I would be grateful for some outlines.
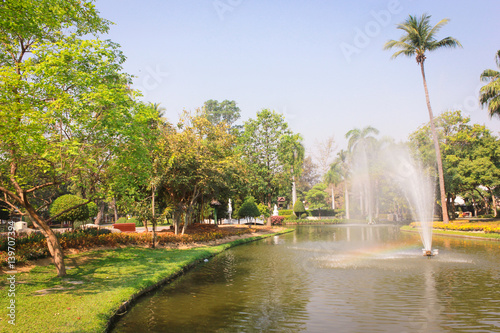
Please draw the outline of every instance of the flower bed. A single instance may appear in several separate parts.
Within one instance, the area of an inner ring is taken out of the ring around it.
[[[89,249],[101,246],[109,246],[113,247],[125,245],[140,246],[144,246],[151,243],[151,233],[112,233],[106,229],[87,229],[56,234],[57,237],[63,250],[72,249]],[[176,244],[185,244],[201,242],[206,242],[243,234],[255,232],[254,228],[219,228],[215,225],[201,224],[195,224],[188,227],[185,235],[176,235],[171,231],[157,233],[157,240],[159,245]],[[49,253],[45,237],[39,233],[20,236],[16,237],[16,259],[18,264],[27,263],[25,261],[48,257]],[[3,234],[0,238],[0,257],[1,265],[7,265],[7,236]]]
[[[500,234],[500,226],[498,222],[488,223],[472,223],[468,221],[464,223],[448,223],[446,224],[442,222],[433,222],[433,229],[449,230],[456,231],[473,232],[496,233]],[[409,225],[413,228],[420,226],[420,222],[414,222]]]

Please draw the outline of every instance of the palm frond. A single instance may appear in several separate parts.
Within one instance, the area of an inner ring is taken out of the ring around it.
[[[481,80],[486,82],[498,79],[500,79],[500,72],[495,70],[489,69],[485,69],[482,74],[481,72],[480,78]]]
[[[450,21],[448,18],[445,18],[441,20],[429,31],[429,36],[433,37],[440,29]]]
[[[439,41],[432,43],[432,46],[429,47],[429,51],[443,47],[448,47],[452,48],[457,47],[462,47],[461,43],[459,41],[452,37],[446,37]]]

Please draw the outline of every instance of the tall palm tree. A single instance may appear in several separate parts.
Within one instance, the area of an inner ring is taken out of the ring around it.
[[[488,106],[488,110],[491,118],[495,115],[500,116],[500,72],[492,69],[486,69],[480,76],[481,80],[489,83],[484,86],[480,89],[480,101],[483,106]],[[500,69],[500,50],[498,50],[496,56],[496,64]]]
[[[424,64],[426,57],[425,53],[442,48],[448,47],[452,48],[461,46],[460,42],[454,38],[448,37],[438,40],[435,37],[436,33],[446,24],[449,22],[449,19],[443,19],[433,26],[430,25],[430,15],[424,14],[419,18],[411,15],[404,23],[397,25],[398,29],[403,30],[404,33],[399,40],[390,40],[383,46],[386,50],[394,48],[400,49],[392,55],[392,59],[402,55],[410,57],[415,56],[417,64],[420,65],[429,117],[436,155],[439,179],[443,218],[443,222],[448,223],[449,219],[447,209],[447,200],[445,188],[442,161],[437,133],[435,127],[433,114],[430,102],[424,68]]]
[[[327,171],[323,177],[323,181],[329,186],[331,186],[332,204],[332,210],[335,210],[335,199],[334,188],[341,182],[343,178],[342,175],[342,171],[340,162],[337,160],[338,161],[334,161],[330,166],[330,169]]]
[[[345,138],[348,139],[348,151],[353,152],[356,146],[361,144],[367,146],[371,144],[376,139],[370,134],[375,134],[376,136],[380,132],[375,128],[371,126],[364,127],[366,128],[360,129],[356,128],[351,130],[346,133]]]
[[[350,219],[349,208],[349,193],[347,185],[350,170],[349,163],[350,156],[348,152],[342,149],[337,155],[337,157],[331,165],[330,169],[324,177],[324,181],[329,184],[338,184],[341,180],[344,185],[345,196],[344,197],[346,219]],[[331,199],[334,200],[334,198]]]

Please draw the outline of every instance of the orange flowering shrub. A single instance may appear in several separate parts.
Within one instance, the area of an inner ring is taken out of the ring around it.
[[[128,245],[132,246],[136,245],[143,246],[150,244],[152,238],[151,233],[112,233],[108,230],[87,229],[56,234],[57,237],[63,250],[72,249],[90,249],[95,247],[104,246],[115,247],[121,245]],[[160,245],[165,245],[175,243],[181,243],[186,244],[198,242],[206,242],[233,236],[254,232],[256,229],[248,228],[219,228],[215,225],[203,224],[195,224],[188,227],[185,235],[176,235],[171,231],[157,233],[157,240]],[[47,246],[45,237],[37,232],[29,235],[19,235],[16,239],[16,257],[17,263],[24,263],[28,260],[32,260],[49,256],[49,252]],[[6,265],[7,261],[8,239],[6,235],[0,235],[0,261],[2,265]]]
[[[495,233],[500,233],[500,227],[498,223],[472,223],[468,222],[462,223],[451,223],[445,224],[441,222],[433,222],[433,229],[449,230],[456,231],[474,232]],[[413,222],[409,225],[414,228],[420,226],[420,222]]]

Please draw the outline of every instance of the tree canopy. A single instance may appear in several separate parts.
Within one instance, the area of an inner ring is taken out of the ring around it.
[[[486,69],[480,76],[481,80],[488,83],[480,89],[480,102],[483,106],[487,106],[491,118],[495,115],[500,116],[500,71],[495,70],[491,69]],[[495,58],[497,66],[500,70],[500,50],[498,50]]]
[[[249,177],[252,194],[261,201],[266,202],[269,209],[281,189],[286,188],[286,192],[290,194],[293,175],[300,176],[304,149],[301,142],[301,138],[299,134],[294,134],[289,128],[282,115],[268,109],[264,109],[257,113],[257,119],[250,119],[244,123],[244,130],[239,139],[239,143],[238,147],[243,157],[243,159],[250,171]],[[268,225],[270,225],[270,219],[268,219]]]
[[[125,58],[115,43],[97,38],[99,34],[108,31],[109,21],[100,18],[91,1],[64,0],[20,1],[3,1],[0,10],[0,147],[0,188],[11,211],[21,215],[30,215],[32,221],[46,236],[50,252],[54,257],[59,276],[65,274],[62,251],[56,238],[43,216],[43,212],[50,202],[35,206],[36,193],[49,190],[70,183],[85,197],[95,197],[105,177],[107,168],[118,148],[130,141],[130,124],[136,109],[129,90],[130,77],[122,72],[122,64]]]

